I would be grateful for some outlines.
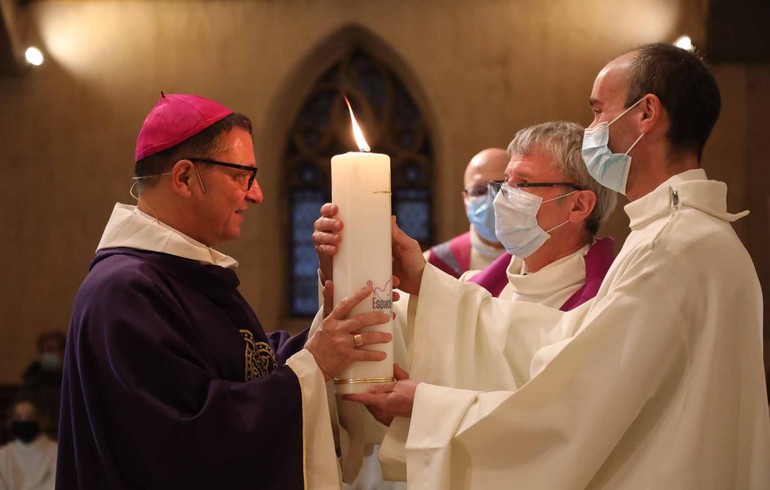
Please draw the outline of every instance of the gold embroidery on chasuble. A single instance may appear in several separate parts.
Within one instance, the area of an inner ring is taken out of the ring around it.
[[[260,377],[268,375],[277,365],[277,361],[274,353],[269,345],[263,342],[256,342],[251,331],[242,329],[240,331],[245,343],[245,368],[244,379],[247,381]]]

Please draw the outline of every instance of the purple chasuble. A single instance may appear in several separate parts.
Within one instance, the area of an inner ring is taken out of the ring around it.
[[[561,307],[560,311],[569,311],[592,299],[597,293],[602,282],[614,259],[614,242],[612,238],[606,237],[595,241],[589,249],[585,257],[586,281]],[[498,297],[504,288],[508,284],[507,269],[512,256],[506,253],[499,257],[481,272],[471,278],[468,282],[476,283],[488,290],[494,297]]]
[[[234,271],[170,255],[122,248],[99,251],[75,299],[65,355],[57,471],[57,489],[76,489],[299,489],[304,488],[301,390],[298,379],[284,361],[304,345],[307,332],[290,339],[284,333],[266,335],[257,318],[237,289],[239,282]]]

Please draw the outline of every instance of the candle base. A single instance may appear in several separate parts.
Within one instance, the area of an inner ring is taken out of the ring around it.
[[[395,382],[395,379],[391,377],[385,377],[381,378],[334,378],[335,389],[337,394],[354,394],[367,393],[372,386]]]

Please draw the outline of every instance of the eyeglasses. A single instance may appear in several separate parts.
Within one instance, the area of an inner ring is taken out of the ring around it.
[[[258,169],[256,166],[249,166],[236,164],[209,159],[201,158],[184,158],[193,162],[197,162],[237,169],[250,173],[246,174],[239,174],[235,179],[241,186],[244,191],[250,190],[255,180]],[[203,192],[205,192],[205,188],[198,172],[198,178],[202,188]]]
[[[472,187],[465,189],[463,189],[463,193],[471,199],[485,196],[489,193],[486,185],[480,185]]]
[[[520,190],[524,188],[546,188],[560,186],[565,186],[573,188],[575,190],[583,190],[582,186],[569,182],[544,182],[542,183],[526,182],[507,184],[507,181],[502,180],[500,181],[487,181],[487,189],[490,196],[494,198],[504,185],[511,189],[516,189]]]

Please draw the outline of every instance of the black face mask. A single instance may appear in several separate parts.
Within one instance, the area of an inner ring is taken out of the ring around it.
[[[34,440],[40,432],[40,426],[38,421],[29,421],[25,422],[19,421],[14,421],[12,424],[12,431],[18,440],[24,443],[28,443]]]

